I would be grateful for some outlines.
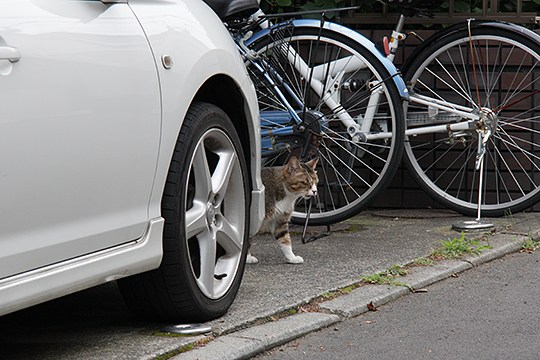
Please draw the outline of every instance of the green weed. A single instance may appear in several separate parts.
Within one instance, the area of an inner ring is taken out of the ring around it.
[[[409,264],[407,265],[410,266],[430,266],[434,264],[434,260],[426,257],[422,257],[414,260]]]
[[[465,233],[463,231],[460,238],[455,237],[451,240],[445,241],[441,241],[440,247],[434,250],[431,257],[437,259],[457,259],[467,255],[478,255],[484,250],[492,248],[487,243],[486,245],[482,244],[480,239],[469,239],[465,237]]]
[[[524,242],[522,246],[522,251],[532,252],[538,249],[540,249],[540,241],[534,239],[530,230],[527,238]]]
[[[403,266],[397,265],[393,265],[388,269],[384,271],[374,274],[366,276],[361,277],[361,280],[366,283],[381,285],[402,286],[409,287],[409,286],[395,279],[402,276],[407,275],[407,270]]]

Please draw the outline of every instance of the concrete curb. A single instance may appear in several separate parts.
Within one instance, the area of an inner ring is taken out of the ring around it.
[[[173,358],[177,360],[187,359],[210,360],[218,360],[247,359],[273,347],[280,345],[319,329],[329,326],[342,320],[336,315],[320,313],[301,313],[286,317],[274,322],[267,323],[220,337],[209,343],[205,346],[186,353],[181,354]]]
[[[402,279],[402,282],[409,286],[414,290],[422,289],[432,284],[469,269],[473,267],[471,263],[459,260],[444,260],[446,261],[441,261],[431,266],[421,267],[416,267]]]
[[[407,288],[399,286],[373,285],[365,285],[352,291],[348,294],[320,304],[320,308],[331,313],[338,314],[345,318],[353,317],[359,315],[368,311],[368,304],[372,303],[376,307],[385,304],[402,296],[409,292]]]
[[[423,288],[439,281],[482,264],[502,257],[520,250],[526,237],[522,234],[511,234],[501,233],[490,239],[491,249],[483,251],[479,256],[471,256],[458,260],[448,260],[440,261],[431,266],[420,266],[411,268],[409,274],[399,279],[405,286],[368,285],[362,286],[346,294],[320,304],[320,312],[309,312],[292,315],[273,322],[266,323],[219,337],[200,348],[172,357],[176,360],[195,359],[201,360],[206,359],[246,359],[272,348],[288,342],[312,332],[369,311],[368,307],[370,303],[376,307],[383,305],[415,290]],[[535,235],[540,234],[536,230]]]

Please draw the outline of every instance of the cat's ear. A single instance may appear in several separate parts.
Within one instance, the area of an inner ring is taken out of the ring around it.
[[[300,170],[301,169],[301,165],[300,162],[296,156],[292,156],[289,160],[287,164],[287,171],[291,174]]]
[[[312,169],[313,170],[315,170],[319,159],[319,157],[315,157],[315,158],[307,162],[306,165]]]

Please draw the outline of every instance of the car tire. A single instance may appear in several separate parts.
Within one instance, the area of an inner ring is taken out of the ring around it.
[[[119,287],[127,304],[135,313],[148,319],[163,321],[200,322],[211,320],[226,313],[236,296],[243,275],[248,245],[250,194],[247,167],[239,137],[229,117],[219,108],[209,103],[197,102],[190,107],[178,138],[169,170],[162,200],[162,215],[165,220],[163,239],[163,258],[159,269],[119,280]]]

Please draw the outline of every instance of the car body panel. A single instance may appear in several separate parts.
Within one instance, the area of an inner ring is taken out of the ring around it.
[[[19,50],[22,58],[12,65],[12,70],[0,76],[1,106],[4,114],[0,120],[0,152],[4,154],[0,174],[0,217],[2,221],[2,238],[0,242],[0,278],[36,268],[142,237],[149,219],[147,205],[153,182],[160,134],[160,108],[159,89],[154,60],[142,30],[128,6],[107,6],[95,1],[19,1],[0,4],[0,13],[4,19],[0,27],[2,41]],[[32,21],[27,21],[30,8]]]
[[[0,316],[65,295],[127,276],[156,268],[160,264],[162,256],[162,236],[164,221],[163,217],[151,221],[144,236],[137,240],[54,264],[46,266],[11,277],[0,279]]]
[[[137,0],[111,3],[94,0],[14,0],[0,2],[0,106],[3,112],[0,122],[0,149],[2,156],[0,181],[0,315],[111,280],[157,268],[161,262],[163,219],[161,215],[161,198],[172,154],[184,117],[198,90],[211,77],[220,74],[232,78],[245,100],[244,112],[249,132],[252,193],[250,233],[255,234],[264,216],[264,189],[260,177],[260,140],[257,103],[252,83],[228,34],[216,16],[201,0]],[[174,65],[167,70],[162,63],[162,55],[170,55]],[[21,57],[11,60],[1,56],[5,50]]]

